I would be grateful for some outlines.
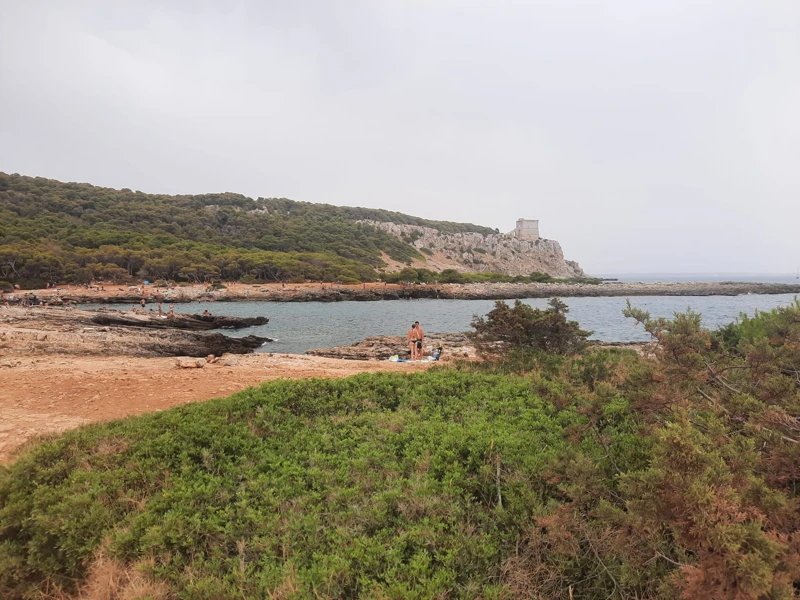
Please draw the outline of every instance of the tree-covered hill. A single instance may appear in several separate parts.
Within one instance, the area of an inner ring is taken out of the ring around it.
[[[265,280],[270,281],[298,279],[359,281],[373,279],[382,265],[381,252],[402,263],[421,256],[413,247],[387,233],[358,221],[371,220],[432,227],[448,233],[465,232],[495,233],[492,229],[469,224],[432,221],[384,210],[335,206],[273,198],[256,200],[234,193],[170,196],[99,187],[82,183],[65,183],[49,179],[0,173],[0,281],[33,282],[87,281],[96,278],[121,278],[140,275],[147,278],[200,281],[212,278]]]

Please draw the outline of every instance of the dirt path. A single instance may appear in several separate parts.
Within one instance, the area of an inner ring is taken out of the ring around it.
[[[0,366],[0,463],[8,463],[14,450],[33,436],[60,432],[86,423],[101,422],[136,414],[165,409],[175,405],[227,396],[246,387],[279,378],[343,377],[359,373],[384,370],[405,372],[425,369],[430,365],[383,362],[350,361],[298,355],[280,355],[254,354],[237,357],[234,367],[211,364],[201,369],[178,369],[173,358],[42,356],[19,357],[5,360]]]

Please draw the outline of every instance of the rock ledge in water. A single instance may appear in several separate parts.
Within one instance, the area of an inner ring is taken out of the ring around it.
[[[394,355],[407,359],[411,353],[405,336],[377,336],[368,338],[348,346],[338,346],[331,348],[310,349],[305,353],[314,356],[352,360],[385,360]],[[441,359],[446,360],[454,358],[475,358],[475,351],[464,333],[442,333],[426,335],[424,343],[425,356],[429,356],[434,348],[443,347],[443,352]]]

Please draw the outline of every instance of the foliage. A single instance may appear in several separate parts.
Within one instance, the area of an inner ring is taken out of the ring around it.
[[[557,298],[553,298],[548,303],[550,307],[545,310],[535,309],[519,300],[511,307],[503,301],[496,301],[494,309],[485,316],[474,316],[471,325],[475,331],[470,333],[470,338],[481,355],[485,357],[504,355],[512,351],[531,350],[563,355],[576,353],[585,347],[587,339],[593,332],[581,330],[578,323],[567,319],[568,306]]]
[[[544,273],[534,272],[527,276],[512,276],[500,273],[489,272],[463,273],[451,268],[438,272],[423,268],[406,267],[400,271],[389,273],[381,272],[382,280],[392,283],[418,283],[455,284],[478,283],[535,283],[580,282],[583,280],[571,279],[560,279],[554,278]],[[422,253],[432,254],[427,248],[421,248]]]
[[[798,321],[800,317],[800,299],[795,298],[793,303],[785,307],[779,307],[768,312],[756,311],[752,318],[742,312],[736,321],[725,326],[715,333],[715,337],[723,344],[726,350],[737,352],[747,344],[751,344],[761,337],[773,343],[778,342],[785,346],[792,346],[797,344],[799,340],[795,336],[798,330]]]
[[[155,195],[0,173],[0,279],[14,283],[75,281],[80,283],[92,278],[119,280],[133,277],[160,278],[189,281],[252,278],[266,282],[299,278],[328,281],[349,279],[361,281],[374,280],[383,252],[402,263],[421,257],[415,248],[361,220],[388,221],[436,228],[449,233],[469,231],[492,233],[491,229],[465,224],[431,221],[387,211],[325,205],[279,199],[253,199],[231,193],[184,196]]]
[[[797,486],[800,478],[800,303],[739,321],[715,334],[702,329],[700,315],[689,311],[672,319],[652,319],[647,312],[629,306],[624,313],[643,325],[656,342],[655,363],[633,380],[628,396],[642,418],[656,424],[654,455],[649,469],[624,478],[623,491],[637,499],[629,507],[635,516],[634,524],[651,535],[650,548],[661,542],[659,532],[668,532],[680,552],[667,558],[681,564],[671,583],[686,597],[743,598],[792,598],[800,577],[800,517]]]
[[[295,589],[294,597],[351,597],[433,598],[453,590],[453,596],[502,598],[502,563],[513,551],[514,543],[537,517],[545,515],[569,493],[569,485],[553,483],[553,469],[574,460],[597,462],[599,481],[614,489],[614,473],[601,444],[590,436],[576,445],[564,431],[588,427],[588,419],[571,407],[558,407],[526,379],[497,375],[477,375],[441,370],[417,375],[364,375],[337,381],[315,380],[274,382],[219,400],[77,430],[34,447],[0,476],[0,597],[34,596],[46,583],[71,590],[98,552],[145,570],[152,579],[168,583],[181,597],[260,598]],[[627,430],[631,425],[623,418],[607,430]]]

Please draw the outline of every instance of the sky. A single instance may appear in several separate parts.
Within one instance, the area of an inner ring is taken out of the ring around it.
[[[800,264],[800,8],[798,0],[523,0],[333,0],[273,2],[252,0],[0,0],[0,171],[158,193],[240,192],[246,195],[395,210],[427,218],[474,223],[511,231],[517,218],[539,219],[542,236],[560,241],[567,258],[577,260],[589,273],[795,272]]]

